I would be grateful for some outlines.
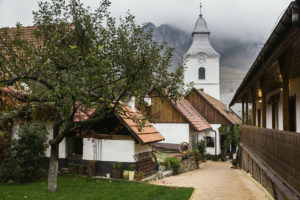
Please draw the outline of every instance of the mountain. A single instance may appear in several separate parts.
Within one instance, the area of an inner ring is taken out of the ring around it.
[[[221,56],[220,63],[220,73],[221,95],[221,99],[225,104],[229,104],[230,101],[233,96],[235,91],[240,84],[246,73],[252,64],[254,60],[259,52],[258,45],[259,41],[242,41],[235,38],[222,37],[222,34],[214,34],[210,39],[212,45]],[[174,72],[178,67],[178,63],[181,63],[182,57],[186,53],[192,42],[191,34],[170,25],[166,24],[161,25],[157,27],[152,23],[148,23],[147,26],[148,28],[153,30],[153,39],[159,43],[163,42],[163,41],[167,42],[167,45],[174,48],[174,52],[171,64],[169,70]]]

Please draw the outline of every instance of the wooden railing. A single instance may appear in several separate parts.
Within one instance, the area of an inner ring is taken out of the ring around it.
[[[286,183],[300,193],[300,133],[281,131],[270,129],[261,128],[250,126],[243,125],[241,135],[241,143],[250,149],[254,153],[269,167]]]

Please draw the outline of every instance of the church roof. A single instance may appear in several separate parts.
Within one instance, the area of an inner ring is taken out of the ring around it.
[[[208,29],[207,24],[201,13],[195,25],[195,26],[193,33],[192,32],[193,40],[192,44],[186,54],[187,55],[195,56],[196,55],[202,53],[208,55],[206,56],[211,56],[220,57],[220,56],[217,52],[212,46],[209,40],[209,35],[210,33]]]
[[[195,25],[194,31],[193,31],[192,35],[197,34],[210,34],[210,33],[208,29],[207,24],[204,18],[203,17],[202,13],[200,16],[199,14],[199,17]]]

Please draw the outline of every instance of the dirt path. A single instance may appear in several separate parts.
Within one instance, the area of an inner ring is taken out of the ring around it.
[[[235,170],[230,168],[232,164],[223,162],[207,162],[203,164],[202,163],[199,170],[197,170],[166,178],[151,182],[153,184],[170,186],[193,187],[196,189],[192,200],[267,200],[269,199],[265,192],[261,188],[256,185],[254,181],[249,178],[246,174],[239,170]]]

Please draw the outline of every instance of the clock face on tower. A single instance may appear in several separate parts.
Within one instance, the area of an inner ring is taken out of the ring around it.
[[[204,54],[199,54],[197,55],[198,61],[199,63],[203,63],[206,62],[207,56]]]

